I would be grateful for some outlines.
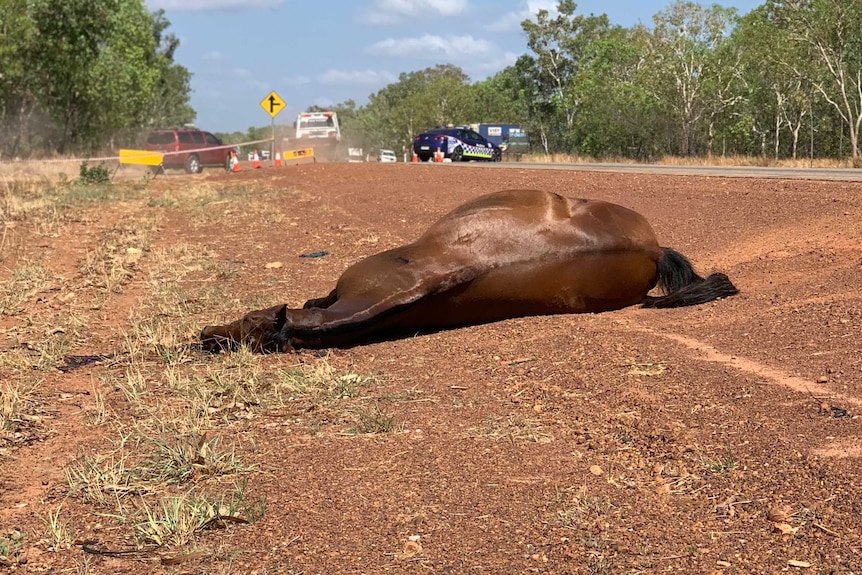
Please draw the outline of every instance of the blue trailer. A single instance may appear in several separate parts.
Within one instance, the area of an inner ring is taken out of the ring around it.
[[[470,126],[486,139],[500,147],[504,153],[512,154],[518,157],[529,152],[529,141],[526,133],[518,124],[475,124]]]
[[[509,135],[510,131],[520,131],[521,129],[519,125],[509,124],[475,124],[477,125],[470,126],[489,141],[500,146]]]

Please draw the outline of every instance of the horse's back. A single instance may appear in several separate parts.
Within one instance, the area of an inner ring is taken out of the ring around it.
[[[525,257],[531,260],[544,256],[631,250],[659,253],[657,240],[652,228],[645,218],[633,210],[605,201],[566,197],[556,193],[533,190],[506,190],[481,196],[462,205],[450,212],[432,226],[415,244],[432,250],[462,248],[480,256],[487,253],[491,258]]]

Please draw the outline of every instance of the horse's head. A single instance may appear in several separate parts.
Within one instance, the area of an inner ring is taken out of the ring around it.
[[[233,351],[243,345],[247,346],[251,351],[258,353],[270,353],[284,350],[284,338],[282,333],[286,320],[286,305],[280,305],[269,308],[250,312],[240,319],[228,324],[220,326],[205,326],[200,333],[200,340],[203,350],[214,353],[222,350]]]

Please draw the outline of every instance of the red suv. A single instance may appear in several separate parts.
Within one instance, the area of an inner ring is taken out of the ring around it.
[[[188,173],[200,173],[204,167],[220,167],[229,170],[230,151],[235,147],[223,144],[221,140],[211,133],[193,128],[181,128],[183,129],[160,130],[152,132],[146,138],[145,149],[149,151],[158,151],[164,154],[162,166],[166,168],[183,169]]]

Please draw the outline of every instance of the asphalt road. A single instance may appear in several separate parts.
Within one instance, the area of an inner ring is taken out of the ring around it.
[[[489,163],[471,163],[463,165],[523,169],[561,169],[583,171],[597,171],[623,173],[636,173],[732,177],[793,179],[848,181],[862,181],[862,169],[793,168],[752,167],[740,166],[685,166],[642,164],[602,163],[513,163],[503,162],[495,164]]]

